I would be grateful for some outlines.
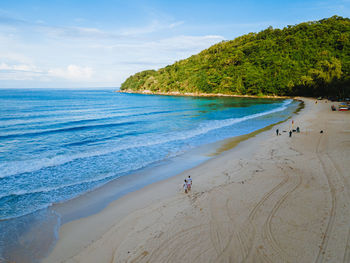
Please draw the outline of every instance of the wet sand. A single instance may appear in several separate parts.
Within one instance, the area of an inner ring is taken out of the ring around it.
[[[292,127],[291,120],[277,125],[282,135],[276,136],[275,129],[263,132],[240,143],[232,149],[224,152],[204,163],[181,174],[160,182],[155,183],[135,192],[128,194],[113,202],[99,213],[64,224],[59,233],[59,239],[54,249],[44,262],[350,262],[350,209],[349,205],[350,197],[350,112],[331,112],[330,104],[320,100],[316,105],[314,100],[304,99],[306,107],[293,118],[295,129],[298,125],[302,131],[289,137],[288,132]],[[189,175],[193,178],[193,188],[189,194],[182,193],[182,180]]]

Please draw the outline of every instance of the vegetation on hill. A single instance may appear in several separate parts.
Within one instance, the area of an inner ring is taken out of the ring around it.
[[[270,27],[258,33],[250,33],[229,41],[223,41],[195,55],[158,70],[146,70],[129,77],[121,86],[121,90],[138,91],[148,90],[154,92],[207,93],[214,93],[247,95],[293,95],[316,96],[323,95],[344,96],[350,94],[350,19],[336,16],[318,21],[307,22],[292,26],[288,26],[282,29],[274,29]]]

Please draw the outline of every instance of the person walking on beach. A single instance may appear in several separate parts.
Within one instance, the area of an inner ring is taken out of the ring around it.
[[[278,137],[279,133],[279,129],[276,129],[276,134]]]
[[[190,176],[188,176],[187,181],[187,185],[188,191],[190,191],[192,186],[192,180]]]
[[[188,185],[186,179],[184,181],[183,187],[186,194],[188,193]]]
[[[290,129],[289,133],[289,137],[292,137],[292,131]]]

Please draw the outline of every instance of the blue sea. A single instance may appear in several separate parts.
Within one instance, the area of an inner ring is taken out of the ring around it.
[[[42,210],[56,203],[63,202],[83,194],[121,177],[183,154],[194,148],[231,137],[249,133],[287,118],[298,108],[298,102],[292,100],[219,97],[192,97],[127,94],[118,93],[111,90],[45,90],[12,89],[0,91],[0,223]]]

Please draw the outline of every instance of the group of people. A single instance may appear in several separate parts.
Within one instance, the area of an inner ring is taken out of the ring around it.
[[[187,177],[184,181],[183,187],[186,194],[188,193],[189,190],[190,192],[192,185],[192,179],[189,175],[188,178]]]
[[[289,137],[292,137],[292,133],[295,132],[299,133],[300,132],[300,128],[298,126],[295,130],[294,127],[294,122],[292,119],[292,130],[289,131]],[[276,129],[276,134],[277,136],[282,134],[279,133],[279,129]],[[287,131],[282,131],[285,132]]]

